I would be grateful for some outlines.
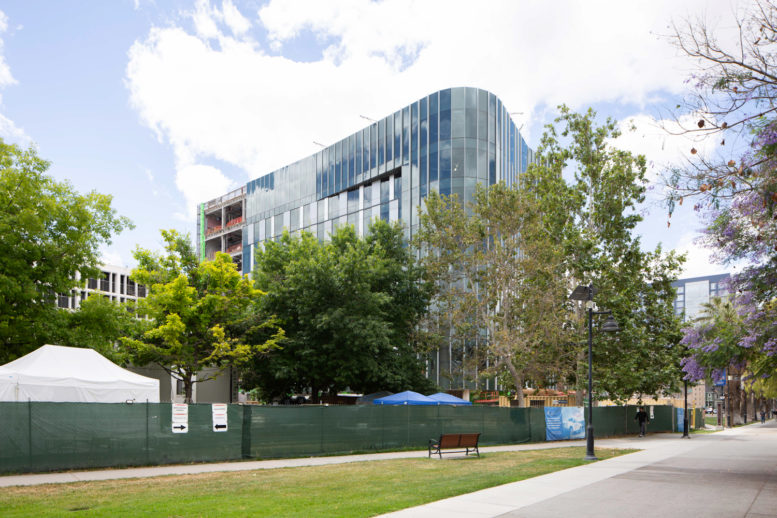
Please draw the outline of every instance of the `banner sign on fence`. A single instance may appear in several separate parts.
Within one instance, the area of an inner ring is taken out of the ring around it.
[[[583,407],[544,407],[546,427],[546,441],[552,441],[557,440],[580,439],[585,438],[585,423]]]
[[[172,433],[188,433],[188,404],[174,403],[172,405]]]
[[[684,430],[684,408],[676,408],[676,412],[677,430],[679,432],[683,432]]]
[[[227,404],[212,404],[212,428],[214,432],[224,432],[228,431]]]

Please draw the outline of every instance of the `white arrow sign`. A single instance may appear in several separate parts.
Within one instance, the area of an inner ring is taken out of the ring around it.
[[[214,432],[226,432],[228,429],[228,418],[227,416],[228,408],[227,404],[212,404],[212,424]]]
[[[172,405],[172,433],[188,433],[188,404],[174,403]]]

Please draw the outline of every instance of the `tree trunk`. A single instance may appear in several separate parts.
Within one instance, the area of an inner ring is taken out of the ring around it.
[[[523,377],[520,375],[510,359],[505,361],[505,362],[512,377],[517,390],[517,398],[519,407],[525,407],[523,389]]]
[[[584,378],[583,373],[587,368],[587,364],[585,355],[585,351],[578,351],[575,386],[576,391],[575,398],[575,406],[579,407],[584,406],[584,393],[583,389],[584,385],[582,379]]]
[[[192,375],[188,374],[182,378],[184,384],[185,394],[185,398],[184,402],[187,404],[193,404],[192,394],[193,396],[193,386]]]

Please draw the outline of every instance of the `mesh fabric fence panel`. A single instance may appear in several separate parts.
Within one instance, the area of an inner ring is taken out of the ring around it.
[[[35,402],[29,404],[32,442],[28,470],[40,471],[144,464],[148,462],[146,451],[146,404],[100,403],[57,403]]]
[[[626,408],[610,406],[608,407],[594,407],[593,412],[594,437],[605,437],[625,434],[627,425],[626,422]]]
[[[648,426],[648,430],[652,432],[672,432],[673,417],[675,413],[674,407],[670,406],[654,406],[654,416],[651,420]]]
[[[322,406],[298,407],[264,407],[258,406],[252,408],[250,432],[251,436],[250,456],[258,458],[272,458],[302,456],[319,454],[323,452],[324,437],[323,416],[327,407]]]
[[[365,406],[336,406],[324,407],[321,423],[323,427],[322,432],[323,439],[322,450],[327,453],[343,453],[351,451],[367,451],[380,449],[379,438],[375,436],[375,428],[374,421],[377,417],[371,407]]]
[[[0,404],[0,472],[8,472],[27,471],[30,464],[31,449],[30,438],[30,403],[9,402]]]

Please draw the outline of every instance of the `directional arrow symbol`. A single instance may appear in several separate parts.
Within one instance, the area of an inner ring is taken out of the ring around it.
[[[178,426],[174,426],[173,429],[178,429],[182,430],[186,429],[186,426],[184,425],[180,425]]]
[[[227,427],[227,425],[225,424],[217,424],[213,427],[216,429],[226,429]]]

